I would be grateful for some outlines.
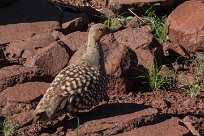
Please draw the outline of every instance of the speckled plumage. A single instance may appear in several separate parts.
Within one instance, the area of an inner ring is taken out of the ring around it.
[[[103,100],[108,100],[107,89],[108,82],[105,70],[104,62],[103,57],[103,53],[102,49],[100,45],[100,40],[102,36],[109,32],[109,28],[105,25],[100,23],[92,26],[89,31],[87,49],[82,57],[78,61],[76,64],[68,66],[58,73],[58,74],[53,81],[50,86],[45,93],[33,113],[31,118],[25,123],[17,128],[20,128],[32,122],[38,121],[43,121],[48,120],[59,115],[62,111],[68,113],[72,113],[80,111],[78,110],[88,109],[96,105]]]
[[[64,69],[57,75],[52,83],[39,103],[36,108],[34,112],[37,116],[38,113],[46,112],[46,113],[48,117],[52,117],[53,116],[55,112],[59,111],[65,108],[67,110],[70,112],[75,112],[82,109],[86,109],[91,108],[91,107],[96,105],[107,96],[107,84],[108,84],[106,76],[102,75],[97,67],[92,67],[84,65],[70,65]]]

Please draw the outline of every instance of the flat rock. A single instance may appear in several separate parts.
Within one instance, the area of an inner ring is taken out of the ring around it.
[[[131,136],[138,135],[138,134],[142,136],[172,136],[172,135],[175,136],[187,135],[191,135],[190,131],[184,126],[182,126],[179,124],[180,120],[179,118],[173,117],[173,118],[166,120],[160,123],[158,123],[154,125],[145,126],[132,130],[131,131],[116,135],[119,136]]]
[[[148,47],[148,46],[153,40],[153,35],[149,32],[152,30],[149,30],[144,27],[143,27],[139,29],[132,28],[128,28],[114,33],[114,36],[116,40],[120,43],[122,43],[130,47],[131,49],[135,51],[137,49],[142,47],[145,48],[143,47]]]
[[[183,122],[193,135],[198,136],[202,136],[204,133],[203,134],[204,125],[204,121],[202,117],[198,118],[200,117],[191,116],[190,115],[186,116],[183,120]],[[198,125],[199,124],[201,125]]]
[[[17,102],[29,102],[43,95],[47,89],[49,87],[50,83],[40,82],[25,82],[27,83],[19,84],[18,84],[12,87],[10,87],[2,91],[2,96],[3,94],[6,99],[6,101]]]
[[[136,121],[137,119],[139,123],[140,118],[142,118],[145,116],[149,116],[153,115],[157,113],[157,109],[150,108],[147,106],[134,104],[132,103],[125,103],[117,104],[103,105],[96,108],[88,114],[90,115],[83,118],[80,118],[80,122],[84,122],[79,127],[79,131],[80,135],[113,135],[119,133],[125,129],[132,126],[127,126],[130,125],[130,122],[138,122]],[[75,136],[76,132],[72,130],[69,130],[66,135],[69,136]]]
[[[29,68],[36,67],[41,71],[43,75],[46,75],[54,77],[63,69],[68,62],[69,58],[71,54],[71,52],[63,42],[58,41],[51,44],[47,47],[40,49],[32,56],[27,59],[24,65],[26,67],[31,67]]]
[[[4,51],[5,56],[6,54],[6,59],[10,61],[10,63],[21,64],[23,64],[26,60],[29,57],[33,55],[34,55],[35,51],[39,49],[47,46],[56,40],[54,38],[51,34],[47,33],[42,33],[44,34],[39,34],[34,36],[30,38],[28,38],[22,41],[13,42],[6,46],[5,50]]]
[[[19,113],[20,114],[15,114],[8,117],[9,121],[21,124],[27,121],[32,115],[32,109],[31,111],[27,111]]]
[[[204,39],[204,20],[203,16],[204,12],[204,4],[202,1],[198,1],[194,0],[196,1],[187,1],[180,5],[170,14],[168,18],[169,26],[169,37],[171,41],[175,44],[177,44],[183,46],[183,49],[185,53],[186,51],[191,54],[191,53],[195,53],[196,50],[204,50],[204,45],[203,47]]]
[[[32,79],[35,75],[37,71],[37,68],[33,67],[31,68],[23,67],[19,65],[11,65],[13,66],[8,66],[0,69],[0,92],[4,89],[10,86],[12,86],[18,83],[21,83]]]
[[[1,32],[0,33],[0,43],[6,43],[12,41],[18,40],[22,40],[33,36],[33,34],[38,34],[51,31],[55,29],[59,29],[60,27],[60,22],[61,13],[54,7],[50,5],[46,2],[41,0],[18,0],[9,6],[4,8],[0,8],[0,17],[4,19],[0,19],[0,28]]]

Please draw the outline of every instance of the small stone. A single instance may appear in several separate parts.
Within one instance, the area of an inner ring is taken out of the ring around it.
[[[62,26],[62,32],[65,34],[71,33],[71,32],[83,30],[87,27],[89,20],[89,18],[87,14],[83,13],[74,13],[64,12],[63,14],[62,23],[63,21]]]
[[[137,17],[135,17],[131,19],[131,22],[130,20],[126,26],[128,29],[128,27],[133,28],[138,28],[143,24],[142,20],[141,20]]]
[[[165,65],[162,65],[161,70],[160,68],[159,74],[163,74],[168,76],[169,77],[175,77],[175,75],[176,77],[175,72]]]
[[[195,129],[194,125],[193,124],[195,123],[191,118],[190,116],[186,116],[183,120],[183,122],[189,130],[190,130],[193,135],[197,136],[201,136],[199,133],[199,131]]]

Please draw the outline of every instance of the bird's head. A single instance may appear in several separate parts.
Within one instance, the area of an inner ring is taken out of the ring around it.
[[[104,24],[100,23],[92,25],[89,31],[89,37],[90,35],[93,39],[94,37],[94,40],[98,41],[106,34],[110,33],[111,31],[109,27]]]

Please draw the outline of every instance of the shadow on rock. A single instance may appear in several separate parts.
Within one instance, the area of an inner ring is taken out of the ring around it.
[[[150,107],[145,105],[132,103],[115,103],[111,104],[107,104],[101,105],[95,108],[89,112],[84,112],[77,115],[78,119],[79,117],[80,125],[82,125],[87,122],[96,120],[109,118],[119,116],[141,111]],[[42,130],[41,133],[52,133],[56,132],[56,129],[62,127],[63,127],[64,131],[68,130],[69,129],[75,129],[78,127],[77,118],[71,119],[73,120],[68,120],[68,117],[65,117],[62,121],[52,126],[48,126],[45,130],[41,129]]]

